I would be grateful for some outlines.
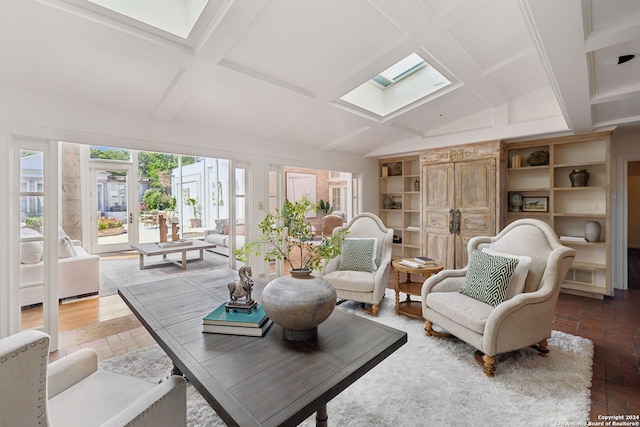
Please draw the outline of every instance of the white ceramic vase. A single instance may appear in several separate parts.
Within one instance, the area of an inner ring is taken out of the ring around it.
[[[330,283],[322,279],[307,274],[303,277],[285,276],[278,277],[267,284],[262,293],[261,302],[269,318],[277,325],[283,329],[283,337],[290,341],[306,341],[315,339],[317,335],[317,326],[329,317],[334,310],[338,294]]]
[[[584,227],[585,239],[589,242],[598,242],[600,239],[601,230],[601,226],[599,222],[595,221],[586,221]]]

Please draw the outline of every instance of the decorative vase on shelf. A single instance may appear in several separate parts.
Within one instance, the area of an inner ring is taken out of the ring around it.
[[[594,221],[586,221],[584,227],[585,239],[589,242],[597,242],[600,240],[601,226],[600,222]]]
[[[387,196],[384,197],[383,202],[383,208],[386,209],[392,209],[393,207],[393,201],[391,197],[387,195]]]
[[[312,276],[310,270],[290,270],[292,276],[281,276],[268,283],[262,292],[261,301],[267,315],[274,323],[283,329],[283,338],[290,341],[306,341],[315,339],[317,335],[318,325],[327,319],[334,310],[338,294],[331,284],[323,279]]]
[[[420,191],[420,180],[418,179],[416,179],[413,184],[414,186],[414,190],[416,191]]]
[[[590,176],[589,172],[585,169],[574,169],[569,175],[572,187],[586,187]]]

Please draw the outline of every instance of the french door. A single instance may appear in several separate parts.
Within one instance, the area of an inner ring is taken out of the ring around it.
[[[137,218],[140,212],[136,209],[137,191],[137,177],[132,164],[128,163],[106,162],[95,161],[91,163],[90,172],[92,187],[90,200],[91,206],[90,227],[92,235],[91,253],[101,253],[130,250],[131,244],[138,240]]]
[[[245,242],[245,230],[247,219],[247,208],[246,210],[248,169],[246,164],[233,161],[231,171],[232,176],[230,180],[230,191],[234,196],[234,203],[232,203],[230,211],[230,223],[229,238],[230,242],[229,255],[229,263],[231,268],[239,268],[234,252],[237,249],[243,246]]]
[[[9,310],[10,314],[10,333],[22,330],[23,320],[33,329],[41,330],[50,335],[52,352],[58,348],[58,164],[57,142],[52,141],[32,140],[16,138],[12,144],[12,164],[11,185],[15,196],[10,200],[12,215],[11,240],[13,247],[9,252],[10,270]],[[27,309],[32,303],[42,301],[42,310],[37,307],[29,310],[22,310],[23,304]]]

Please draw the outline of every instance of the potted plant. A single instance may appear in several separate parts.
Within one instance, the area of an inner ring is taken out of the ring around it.
[[[328,200],[325,202],[322,198],[318,203],[318,209],[326,215],[328,215],[332,213],[333,212],[333,208]]]
[[[193,228],[202,227],[201,216],[201,207],[196,198],[190,198],[185,201],[185,205],[191,206],[193,210],[193,216],[195,217],[190,219],[190,226]]]
[[[116,235],[124,233],[124,227],[122,221],[115,218],[111,217],[100,216],[98,220],[98,236],[100,237]]]
[[[311,274],[312,270],[319,268],[324,260],[339,256],[345,231],[316,241],[311,225],[306,218],[307,213],[318,208],[306,196],[299,201],[295,202],[286,201],[281,209],[277,209],[274,213],[269,213],[259,225],[262,235],[258,241],[246,243],[236,254],[241,261],[245,262],[250,254],[263,255],[266,262],[272,259],[286,259],[290,266],[291,276],[281,276],[268,283],[261,294],[261,302],[267,314],[283,331],[283,337],[290,341],[303,341],[312,340],[317,337],[317,326],[329,317],[335,307],[337,296],[336,291],[330,283]],[[292,263],[290,255],[295,253],[300,260],[296,266]]]
[[[314,270],[318,269],[324,260],[334,258],[340,254],[342,242],[346,233],[343,231],[335,235],[325,237],[321,240],[317,240],[311,225],[307,220],[307,214],[317,208],[305,195],[300,201],[294,202],[286,201],[281,209],[276,209],[274,213],[269,212],[259,225],[262,234],[259,240],[247,243],[241,248],[237,250],[236,254],[241,261],[245,262],[249,255],[263,255],[266,262],[272,259],[286,259],[290,267],[291,275],[308,275]],[[299,264],[294,265],[291,259],[290,254],[296,255],[300,260]]]

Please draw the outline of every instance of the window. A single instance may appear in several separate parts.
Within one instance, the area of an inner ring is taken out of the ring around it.
[[[452,82],[416,53],[412,53],[346,94],[339,99],[348,104],[375,114],[380,117],[384,117],[432,94],[450,85]]]
[[[346,202],[347,189],[346,186],[331,186],[329,188],[330,200],[333,207],[334,211],[346,211],[347,200]]]

